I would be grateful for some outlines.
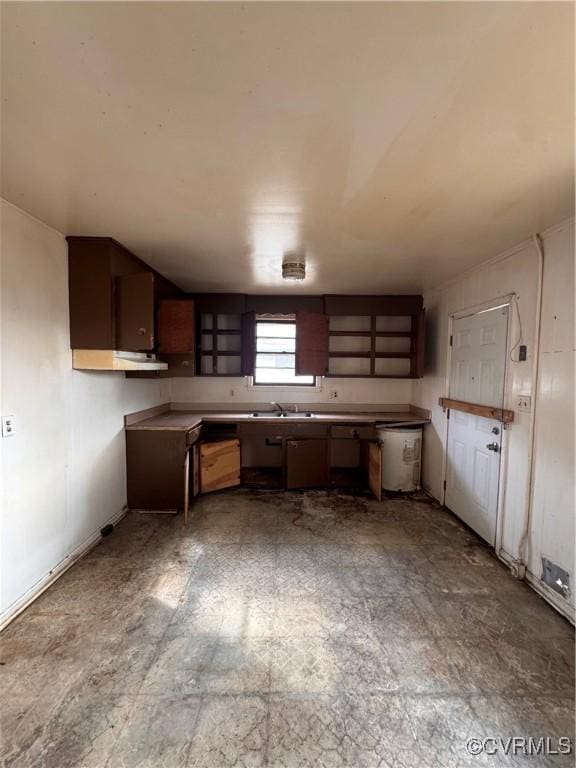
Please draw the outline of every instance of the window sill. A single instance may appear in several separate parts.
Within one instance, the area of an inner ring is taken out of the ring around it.
[[[245,377],[246,383],[246,388],[249,390],[263,392],[273,392],[277,393],[282,392],[287,392],[291,393],[300,392],[322,392],[323,377],[319,376],[316,377],[316,384],[312,385],[268,384],[254,384],[254,378],[250,376]]]

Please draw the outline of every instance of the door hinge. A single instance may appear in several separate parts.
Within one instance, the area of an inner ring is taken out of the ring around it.
[[[450,347],[454,346],[453,345],[453,337],[454,336],[450,335],[449,344]]]
[[[448,409],[446,413],[446,417],[448,421],[450,418],[450,409]]]
[[[447,486],[447,482],[445,479],[443,482],[443,490],[446,491]]]

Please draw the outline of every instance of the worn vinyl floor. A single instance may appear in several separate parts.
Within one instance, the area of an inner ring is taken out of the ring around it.
[[[186,530],[180,517],[128,515],[116,531],[62,577],[0,636],[3,765],[21,768],[133,768],[243,768],[263,766],[278,768],[465,768],[469,766],[572,766],[573,756],[485,755],[473,757],[466,752],[467,738],[549,737],[574,736],[574,641],[572,628],[527,587],[513,579],[481,543],[449,514],[424,498],[375,500],[333,492],[280,493],[240,490],[202,497]]]

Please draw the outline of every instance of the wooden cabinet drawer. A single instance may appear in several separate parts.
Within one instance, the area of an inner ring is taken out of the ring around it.
[[[297,422],[287,423],[284,421],[278,424],[274,423],[239,423],[239,434],[246,437],[255,436],[262,436],[271,438],[304,437],[325,437],[328,433],[328,425],[317,423],[309,423]]]
[[[331,427],[331,436],[335,439],[377,439],[377,434],[373,425],[337,425]]]

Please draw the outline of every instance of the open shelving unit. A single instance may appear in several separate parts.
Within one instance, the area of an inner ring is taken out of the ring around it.
[[[218,376],[241,376],[241,314],[203,313],[201,317],[200,332],[199,368],[201,375]]]
[[[410,315],[367,315],[331,315],[329,323],[329,377],[346,376],[344,377],[409,378],[417,376],[416,357],[419,327],[418,316]]]

